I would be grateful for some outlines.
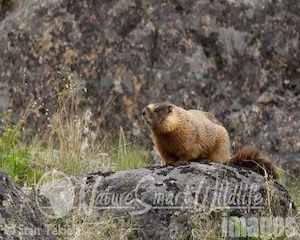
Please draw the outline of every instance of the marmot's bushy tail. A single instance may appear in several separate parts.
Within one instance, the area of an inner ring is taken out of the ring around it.
[[[244,149],[239,150],[231,159],[229,163],[233,165],[241,166],[249,168],[258,173],[264,176],[266,171],[268,175],[272,175],[274,179],[278,179],[278,175],[275,166],[270,160],[266,158],[260,157],[260,153],[259,150],[253,148],[251,149],[242,148]]]

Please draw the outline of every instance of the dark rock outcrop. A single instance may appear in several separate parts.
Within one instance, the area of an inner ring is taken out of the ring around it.
[[[0,169],[0,239],[7,240],[30,240],[34,239],[41,240],[51,240],[55,239],[43,222],[42,217],[40,213],[33,202],[30,201],[27,197],[6,172]]]
[[[17,8],[23,4],[26,0],[0,0],[0,21],[8,15]]]
[[[283,97],[284,93],[281,95],[276,94],[276,92],[272,86],[270,89],[266,91],[258,98],[254,104],[245,108],[241,111],[230,116],[231,120],[231,127],[236,130],[233,140],[238,143],[237,147],[248,146],[256,147],[257,149],[261,149],[263,155],[267,153],[269,158],[278,166],[284,170],[285,170],[288,176],[284,185],[290,185],[294,183],[295,178],[299,177],[300,165],[299,152],[300,154],[300,138],[299,127],[300,112],[295,109],[300,109],[300,102],[299,95],[295,96]]]
[[[0,85],[1,97],[0,110],[9,106],[13,108],[15,122],[24,112],[31,99],[46,103],[45,107],[28,119],[33,129],[39,129],[48,124],[47,117],[51,115],[54,103],[53,97],[65,84],[63,74],[57,74],[57,69],[66,66],[81,74],[88,92],[84,93],[78,104],[79,108],[91,107],[96,122],[110,95],[118,95],[101,127],[110,132],[121,125],[134,134],[148,135],[141,122],[140,112],[142,108],[150,102],[167,100],[186,108],[200,108],[211,111],[224,122],[237,146],[242,146],[246,143],[252,146],[256,145],[277,161],[284,169],[289,168],[292,174],[298,174],[299,139],[300,91],[299,69],[300,63],[300,2],[295,0],[253,1],[246,0],[232,1],[186,1],[166,0],[162,1],[120,0],[101,1],[91,0],[74,1],[68,0],[28,0],[28,2],[5,18],[0,24]],[[45,116],[45,109],[49,109],[49,115]],[[273,97],[265,98],[269,93]]]
[[[144,239],[189,239],[193,225],[196,226],[197,218],[208,217],[211,225],[216,225],[216,229],[221,230],[221,221],[233,216],[249,218],[250,217],[280,217],[295,216],[296,210],[287,191],[280,184],[268,182],[261,176],[247,169],[234,167],[227,165],[214,163],[210,164],[202,164],[193,162],[186,165],[159,167],[153,167],[116,172],[104,173],[96,173],[80,177],[72,177],[67,181],[72,181],[74,192],[68,197],[63,193],[64,198],[75,204],[83,213],[88,214],[94,214],[100,218],[105,213],[112,212],[115,218],[126,217],[132,221],[132,229],[136,229],[132,233],[133,239],[140,237]],[[48,190],[42,189],[49,195],[58,196],[56,190],[66,186],[66,180],[57,182]],[[172,238],[172,233],[176,233],[176,238]],[[74,214],[81,213],[75,210]],[[61,201],[56,197],[56,202]]]

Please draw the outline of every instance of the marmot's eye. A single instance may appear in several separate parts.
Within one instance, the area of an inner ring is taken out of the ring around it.
[[[155,108],[154,111],[156,113],[160,112],[160,109],[159,108]]]

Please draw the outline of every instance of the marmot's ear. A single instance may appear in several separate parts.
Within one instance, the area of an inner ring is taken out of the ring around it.
[[[168,107],[168,113],[172,112],[172,106],[170,104]]]

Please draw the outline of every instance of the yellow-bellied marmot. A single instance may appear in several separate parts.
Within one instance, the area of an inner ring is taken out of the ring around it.
[[[159,103],[151,104],[142,110],[143,118],[151,130],[152,137],[159,153],[161,157],[166,164],[180,164],[192,160],[196,161],[207,160],[214,162],[227,163],[235,165],[247,167],[263,175],[268,174],[275,178],[279,178],[274,165],[269,159],[260,157],[258,149],[242,149],[232,157],[230,155],[230,143],[228,133],[222,124],[216,119],[212,113],[205,112],[198,110],[186,110],[168,102],[161,102]]]

